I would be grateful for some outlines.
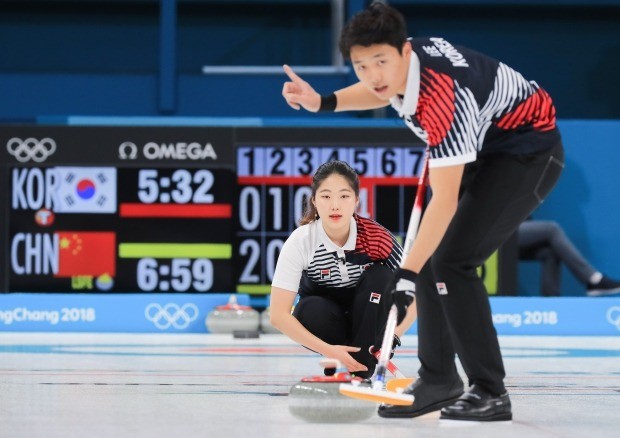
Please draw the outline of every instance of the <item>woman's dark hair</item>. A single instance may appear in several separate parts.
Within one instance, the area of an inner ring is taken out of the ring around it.
[[[366,8],[353,16],[343,29],[340,36],[339,45],[342,56],[346,59],[350,59],[350,52],[352,47],[356,45],[368,47],[374,44],[387,44],[396,48],[401,53],[404,44],[408,37],[405,19],[400,12],[380,1],[375,1]]]
[[[343,161],[336,160],[332,160],[321,164],[314,174],[311,185],[312,193],[311,197],[307,198],[306,205],[303,216],[300,221],[300,225],[305,225],[317,219],[318,215],[316,208],[312,202],[316,195],[318,189],[325,179],[334,174],[342,175],[347,181],[353,190],[356,197],[359,197],[359,189],[360,183],[358,175],[354,169],[350,165]]]

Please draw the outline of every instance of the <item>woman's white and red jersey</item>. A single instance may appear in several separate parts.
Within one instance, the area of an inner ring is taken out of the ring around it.
[[[327,235],[320,219],[299,227],[293,231],[282,247],[272,281],[272,286],[306,295],[321,294],[326,290],[337,288],[354,288],[365,271],[372,263],[382,263],[394,271],[398,268],[402,255],[402,247],[389,231],[373,220],[355,215],[351,220],[349,237],[344,246],[340,247],[333,243]]]
[[[550,96],[533,81],[527,81],[521,74],[504,64],[492,58],[462,46],[454,46],[443,38],[411,38],[410,41],[413,47],[405,95],[392,98],[390,102],[412,131],[430,146],[430,167],[437,167],[468,163],[476,160],[478,156],[496,153],[521,155],[534,153],[551,148],[561,139],[556,126],[556,112]]]

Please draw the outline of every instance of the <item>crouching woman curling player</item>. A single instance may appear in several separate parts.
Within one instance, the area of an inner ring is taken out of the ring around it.
[[[377,362],[370,349],[382,335],[392,299],[382,296],[401,260],[402,248],[393,235],[377,222],[354,214],[359,203],[359,179],[357,173],[344,161],[329,161],[320,166],[315,173],[311,185],[312,192],[299,228],[293,231],[284,244],[278,259],[271,287],[270,316],[272,325],[294,341],[327,358],[336,359],[353,374],[362,378],[371,377]],[[400,345],[399,338],[416,319],[415,306],[410,306],[407,316],[397,328],[393,346]],[[300,298],[291,313],[297,294]]]

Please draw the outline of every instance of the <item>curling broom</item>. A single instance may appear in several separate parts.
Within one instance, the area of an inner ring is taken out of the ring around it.
[[[411,405],[414,399],[413,395],[402,394],[402,389],[412,383],[414,379],[404,377],[389,359],[389,354],[397,320],[397,308],[392,304],[389,314],[374,381],[371,388],[357,386],[350,384],[341,384],[339,390],[341,394],[351,397],[381,403],[396,405]],[[425,153],[422,171],[419,181],[415,199],[403,247],[403,262],[411,249],[419,228],[426,191],[428,167],[428,158],[429,152],[427,147]],[[395,369],[389,369],[396,378],[386,384],[385,379],[386,369],[391,366]]]

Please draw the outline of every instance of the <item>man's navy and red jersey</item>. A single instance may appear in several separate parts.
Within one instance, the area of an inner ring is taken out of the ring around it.
[[[462,46],[454,46],[443,38],[411,38],[413,50],[405,95],[392,98],[391,103],[412,131],[430,146],[430,166],[435,167],[474,162],[477,157],[495,153],[520,155],[534,153],[551,148],[561,139],[557,129],[555,108],[548,93],[532,81],[528,81],[518,72],[497,60]]]
[[[272,286],[306,295],[322,294],[327,290],[354,288],[367,268],[374,263],[383,263],[393,271],[398,268],[402,255],[402,248],[394,236],[385,228],[373,220],[355,215],[351,220],[349,237],[343,248],[334,244],[327,235],[320,219],[299,227],[293,231],[282,247],[272,281]]]

